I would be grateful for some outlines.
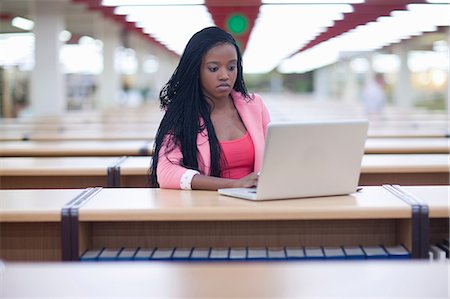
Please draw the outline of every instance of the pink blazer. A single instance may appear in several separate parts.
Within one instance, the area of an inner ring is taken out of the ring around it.
[[[231,93],[235,106],[239,113],[244,124],[252,139],[255,150],[255,156],[254,171],[260,171],[264,151],[265,139],[267,130],[267,126],[270,121],[270,116],[266,107],[258,94],[254,94],[254,100],[245,99],[239,92],[233,91]],[[180,189],[180,185],[181,179],[188,169],[179,165],[179,161],[183,158],[180,149],[176,148],[172,151],[166,154],[164,143],[159,154],[159,160],[157,168],[157,174],[158,182],[161,188]],[[206,131],[198,134],[197,139],[199,172],[204,175],[209,175],[210,171],[210,150],[208,137]]]

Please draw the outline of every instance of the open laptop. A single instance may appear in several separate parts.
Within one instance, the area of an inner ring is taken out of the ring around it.
[[[309,197],[340,195],[348,194],[356,191],[358,185],[362,160],[368,128],[368,120],[334,120],[330,121],[323,121],[288,123],[270,123],[268,127],[265,150],[257,188],[234,188],[218,189],[219,194],[253,200],[268,200]]]

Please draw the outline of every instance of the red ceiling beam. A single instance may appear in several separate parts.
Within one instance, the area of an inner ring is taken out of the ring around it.
[[[292,56],[300,52],[313,47],[325,41],[340,35],[355,28],[360,25],[364,25],[377,19],[382,16],[389,16],[392,11],[397,10],[405,10],[408,4],[417,3],[425,3],[425,0],[392,0],[388,1],[380,0],[366,0],[366,3],[353,4],[353,13],[344,13],[344,18],[335,22],[334,26],[329,28],[296,52],[290,56]]]
[[[12,20],[13,18],[13,16],[7,13],[0,12],[0,21],[5,21],[7,22]]]

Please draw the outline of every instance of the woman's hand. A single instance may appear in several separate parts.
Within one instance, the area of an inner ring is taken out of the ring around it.
[[[256,187],[258,183],[258,179],[259,175],[257,172],[254,172],[240,179],[236,180],[235,181],[233,185],[235,185],[232,187],[238,188],[245,187],[243,188]]]
[[[257,172],[254,172],[242,178],[237,180],[221,178],[214,177],[197,174],[193,177],[191,184],[193,190],[216,190],[222,188],[240,188],[245,187],[243,188],[253,187],[257,186],[258,181],[258,177],[259,177]]]

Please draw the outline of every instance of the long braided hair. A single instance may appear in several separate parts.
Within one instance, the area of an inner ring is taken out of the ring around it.
[[[160,152],[163,142],[168,142],[166,151],[171,151],[176,147],[180,147],[183,156],[180,165],[190,169],[199,170],[197,157],[198,151],[196,140],[198,133],[206,130],[209,140],[211,155],[211,167],[210,176],[220,177],[221,171],[222,152],[210,116],[211,108],[205,99],[201,88],[200,77],[200,68],[202,59],[209,49],[220,44],[230,44],[235,47],[237,54],[237,78],[233,89],[243,94],[244,98],[250,98],[243,78],[242,57],[238,46],[232,35],[217,27],[207,27],[194,34],[188,42],[177,67],[169,80],[163,87],[159,96],[161,109],[165,110],[165,114],[157,131],[154,144],[153,159],[150,169],[150,186],[158,187],[156,171]],[[200,124],[200,119],[203,119],[203,125]]]

